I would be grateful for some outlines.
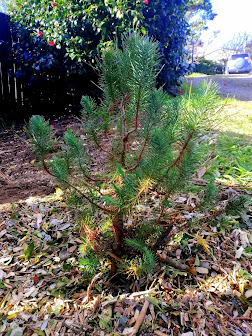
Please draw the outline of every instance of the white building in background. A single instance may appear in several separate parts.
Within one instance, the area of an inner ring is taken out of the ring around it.
[[[231,49],[224,48],[220,48],[208,50],[199,50],[201,49],[200,47],[197,51],[197,59],[204,58],[208,60],[212,60],[220,63],[225,64],[227,61],[231,56],[233,54],[237,53],[235,50]]]

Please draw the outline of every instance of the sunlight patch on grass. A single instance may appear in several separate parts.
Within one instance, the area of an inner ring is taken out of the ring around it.
[[[227,104],[221,113],[220,117],[222,121],[218,128],[219,135],[214,150],[216,155],[215,162],[215,168],[219,173],[218,181],[225,184],[232,185],[240,185],[248,189],[252,189],[252,159],[251,161],[252,154],[252,104],[247,102],[242,102],[235,99],[228,99]]]
[[[202,77],[206,77],[207,75],[206,74],[194,72],[195,73],[192,73],[188,75],[184,76],[187,78],[193,78]]]
[[[233,98],[229,98],[225,107],[221,114],[222,124],[221,122],[220,129],[222,131],[231,132],[241,134],[252,137],[252,104],[248,102],[240,101]]]

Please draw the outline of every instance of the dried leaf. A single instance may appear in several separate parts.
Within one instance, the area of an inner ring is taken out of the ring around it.
[[[198,241],[198,242],[208,254],[211,254],[211,251],[208,245],[204,239],[203,240],[203,236],[199,236]]]
[[[33,282],[36,283],[37,282],[39,278],[37,274],[36,273],[33,279]]]
[[[99,325],[101,329],[105,329],[108,325],[108,324],[110,321],[112,317],[112,306],[110,305],[103,309],[103,310],[99,317]]]
[[[199,168],[196,172],[198,178],[202,178],[205,174],[206,172],[206,167],[203,167]]]
[[[36,295],[38,291],[38,289],[34,286],[32,287],[25,293],[24,292],[24,297],[27,298],[30,296],[35,296],[36,296]],[[35,292],[35,295],[34,294]]]
[[[42,324],[40,329],[43,331],[46,330],[49,320],[50,319],[48,319],[44,320],[44,322]]]
[[[41,226],[40,224],[42,223],[42,215],[43,214],[39,213],[37,215],[37,226],[39,230]]]
[[[70,253],[72,253],[76,250],[77,246],[75,245],[73,246],[68,249],[69,254]]]
[[[195,268],[197,272],[197,273],[204,274],[208,274],[209,270],[207,268],[203,267],[195,267]]]
[[[7,275],[1,268],[0,270],[0,280],[3,280],[6,276]]]
[[[134,331],[134,328],[132,327],[128,328],[125,328],[123,331],[123,335],[128,336],[132,335]]]
[[[200,265],[200,261],[198,255],[196,255],[194,264],[195,266],[199,266]]]
[[[235,258],[237,259],[241,258],[241,257],[243,253],[244,249],[242,246],[236,251]]]
[[[250,289],[245,292],[245,297],[248,298],[252,297],[252,289]]]
[[[19,327],[16,327],[16,328],[12,330],[9,336],[23,336],[23,329]]]

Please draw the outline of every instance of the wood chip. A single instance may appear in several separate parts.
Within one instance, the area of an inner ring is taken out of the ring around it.
[[[204,274],[208,274],[209,270],[207,268],[203,267],[195,267],[195,268],[197,272],[197,273]]]
[[[247,298],[248,298],[252,297],[252,289],[250,289],[246,291],[245,296]]]

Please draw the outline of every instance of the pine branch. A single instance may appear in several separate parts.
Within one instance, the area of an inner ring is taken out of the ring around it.
[[[106,211],[104,212],[114,213],[116,212],[115,209],[108,207],[103,206],[98,203],[94,202],[90,197],[86,195],[73,185],[67,181],[65,181],[68,186],[72,188],[76,191],[85,199],[94,206],[100,209],[101,210]]]
[[[126,133],[123,139],[125,139],[125,141],[127,141],[129,137],[129,135],[130,135],[135,132],[138,128],[139,111],[140,106],[141,92],[141,85],[139,85],[138,95],[136,107],[135,120],[135,124],[134,128]]]
[[[135,123],[135,130],[137,130],[138,126],[139,109],[140,107],[141,91],[141,84],[142,80],[141,79],[138,92],[138,96],[136,108]]]
[[[57,176],[53,174],[50,170],[45,160],[45,155],[42,155],[41,159],[43,166],[43,167],[48,174],[54,177],[55,177]]]
[[[64,179],[64,183],[73,189],[77,192],[85,199],[94,206],[106,212],[113,213],[115,213],[115,209],[108,207],[103,206],[93,201],[90,197],[85,194],[80,190],[68,181]],[[45,170],[48,174],[52,176],[57,178],[57,176],[51,172],[47,164],[46,164],[44,156],[42,158],[42,163]]]
[[[137,159],[137,163],[133,166],[126,169],[127,172],[131,172],[135,170],[139,165],[141,161],[142,157],[143,154],[146,147],[147,143],[149,139],[149,132],[147,135],[147,137],[146,137],[141,150],[139,154]]]
[[[183,156],[186,151],[189,144],[196,130],[196,128],[194,128],[192,132],[189,135],[182,148],[179,153],[177,157],[168,168],[166,171],[167,175],[171,169],[176,166],[177,167],[180,163]]]
[[[121,114],[122,130],[122,145],[121,162],[123,167],[125,167],[125,158],[126,154],[127,142],[128,138],[126,136],[126,124],[125,107],[125,98],[124,96],[121,100],[120,107]]]

